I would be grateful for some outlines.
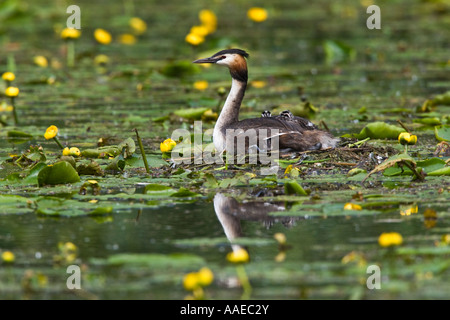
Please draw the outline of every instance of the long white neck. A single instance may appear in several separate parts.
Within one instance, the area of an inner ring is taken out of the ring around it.
[[[240,81],[232,78],[232,82],[231,89],[223,107],[219,117],[215,125],[213,133],[213,141],[216,148],[218,152],[224,151],[226,146],[226,138],[225,136],[227,127],[234,123],[239,121],[239,111],[245,92],[247,84],[246,82]]]

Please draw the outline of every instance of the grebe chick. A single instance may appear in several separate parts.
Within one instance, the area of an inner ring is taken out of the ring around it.
[[[271,134],[272,130],[278,132],[279,144],[279,150],[290,150],[301,151],[334,148],[339,140],[327,132],[319,130],[308,120],[299,117],[293,116],[293,120],[286,120],[286,113],[281,116],[255,118],[239,120],[239,112],[242,101],[244,97],[248,79],[247,58],[250,57],[248,53],[240,49],[226,49],[218,52],[211,57],[197,60],[193,63],[210,63],[228,67],[232,80],[231,89],[216,123],[213,132],[213,143],[218,152],[224,152],[227,148],[227,143],[226,134],[227,130],[241,130],[244,132],[251,129],[255,130],[257,135],[257,141],[259,141],[260,129],[262,134]],[[229,147],[234,146],[230,144]]]
[[[304,118],[296,116],[293,115],[291,111],[287,110],[283,110],[279,115],[274,117],[284,121],[294,121],[305,130],[318,130],[318,127],[310,121]],[[266,110],[262,112],[261,117],[272,117],[271,112]]]
[[[271,112],[266,110],[267,111],[263,111],[261,115],[261,117],[272,117]]]

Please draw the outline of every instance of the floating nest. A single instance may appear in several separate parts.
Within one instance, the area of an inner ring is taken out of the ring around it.
[[[314,151],[310,151],[293,154],[285,154],[280,158],[284,159],[300,157],[299,164],[302,164],[302,162],[313,163],[313,167],[317,169],[326,170],[338,169],[347,171],[354,168],[358,168],[366,170],[368,172],[372,170],[390,156],[397,154],[399,151],[389,146],[375,146],[365,143],[356,147],[351,145],[358,140],[354,139],[343,139],[338,147],[334,149]],[[314,161],[322,161],[318,162],[314,163]]]
[[[398,153],[398,150],[388,146],[375,146],[365,143],[354,147],[355,139],[345,139],[343,138],[339,146],[335,149],[311,151],[282,153],[278,156],[280,160],[297,160],[290,163],[295,167],[302,167],[307,170],[303,172],[308,175],[308,170],[323,174],[334,172],[345,173],[354,168],[365,169],[368,173],[390,156]],[[181,168],[191,170],[196,170],[200,168],[207,170],[207,167],[216,168],[226,164],[194,164],[194,157],[183,159],[191,164],[174,164],[166,170],[172,173],[174,169]],[[236,165],[238,162],[236,158],[233,163],[228,166],[227,172],[231,174],[236,170],[245,170],[254,171],[263,165],[248,164],[248,157],[245,162],[247,164]],[[279,170],[279,173],[284,171]]]

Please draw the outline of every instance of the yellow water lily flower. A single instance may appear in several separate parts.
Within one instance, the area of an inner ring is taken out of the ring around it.
[[[274,234],[274,237],[277,242],[282,245],[286,244],[286,238],[285,234],[279,232]]]
[[[286,257],[286,252],[284,251],[279,252],[275,257],[274,260],[277,262],[281,262],[285,261]]]
[[[47,61],[46,57],[42,56],[36,56],[33,58],[33,62],[37,65],[41,67],[46,68],[48,65],[48,59]]]
[[[378,241],[379,245],[383,247],[387,247],[392,246],[401,245],[403,241],[402,235],[396,232],[391,232],[389,233],[383,233],[379,236]]]
[[[0,112],[4,112],[5,111],[9,112],[13,111],[13,106],[9,105],[6,104],[6,102],[2,102],[4,103],[0,104]]]
[[[17,97],[19,93],[19,89],[16,87],[8,87],[5,91],[5,95],[9,97]]]
[[[64,156],[68,156],[70,155],[70,151],[69,147],[65,147],[62,152],[63,157]]]
[[[69,150],[69,154],[70,156],[79,157],[81,155],[81,151],[76,147],[71,147]]]
[[[248,252],[244,249],[242,248],[240,248],[236,250],[229,253],[228,253],[226,257],[229,262],[236,263],[244,263],[249,261],[249,256]]]
[[[212,33],[216,30],[217,26],[217,18],[214,12],[210,10],[204,9],[199,12],[199,19],[202,25],[206,27],[208,31],[208,33]]]
[[[403,145],[415,145],[417,142],[417,136],[415,135],[413,135],[407,132],[403,132],[399,134],[398,139],[399,143]]]
[[[121,34],[118,41],[122,44],[128,45],[132,45],[136,43],[137,41],[136,37],[134,35],[130,34]]]
[[[428,208],[424,211],[423,215],[424,219],[424,224],[426,227],[427,228],[434,228],[437,222],[437,215],[436,211],[430,208]]]
[[[250,83],[252,87],[257,88],[264,88],[267,84],[267,82],[266,81],[258,80],[253,80],[255,81],[251,81],[251,83]]]
[[[172,151],[172,149],[176,146],[176,142],[170,138],[165,140],[160,144],[160,150],[164,153]]]
[[[352,203],[346,203],[344,206],[344,210],[362,210],[362,207],[360,205]]]
[[[190,33],[185,37],[185,41],[192,45],[196,46],[202,43],[205,39],[204,37],[197,34],[191,33]]]
[[[191,33],[198,35],[202,37],[208,36],[209,30],[205,25],[201,25],[199,26],[195,26],[191,27],[190,32]]]
[[[201,119],[204,121],[214,121],[218,119],[218,114],[217,112],[213,112],[212,109],[208,109],[202,114]]]
[[[10,251],[7,251],[3,252],[1,256],[3,261],[7,263],[11,263],[14,262],[15,258],[15,255]]]
[[[186,290],[190,291],[194,290],[199,287],[199,278],[198,273],[194,272],[192,272],[187,274],[186,274],[183,279],[183,286]]]
[[[418,213],[418,206],[416,205],[408,205],[406,206],[400,206],[400,215],[405,216],[409,216],[413,214]]]
[[[65,250],[70,251],[76,251],[77,249],[76,245],[71,242],[66,242],[65,244],[64,242],[64,246],[63,244]]]
[[[58,128],[56,126],[52,125],[47,128],[45,133],[44,136],[46,140],[50,140],[49,139],[55,138],[58,132]]]
[[[103,54],[98,54],[94,59],[95,64],[100,65],[105,65],[109,63],[109,57],[107,55]]]
[[[110,33],[103,29],[99,28],[94,31],[94,38],[101,44],[107,45],[111,43],[112,39],[112,37]]]
[[[81,31],[77,29],[73,28],[66,28],[62,30],[60,35],[62,39],[66,39],[64,40],[71,39],[76,39],[80,37],[81,35]]]
[[[214,274],[213,273],[209,268],[205,267],[202,267],[198,272],[198,281],[199,285],[203,286],[207,286],[211,284],[214,278]]]
[[[211,284],[214,278],[214,274],[213,273],[209,268],[205,267],[203,267],[197,272],[191,272],[185,275],[183,279],[183,285],[186,290],[191,291],[201,290],[201,287],[207,286]]]
[[[6,81],[11,82],[15,80],[15,74],[11,72],[6,72],[2,74],[2,79]]]
[[[365,266],[367,263],[367,262],[363,254],[359,252],[355,251],[351,251],[342,258],[341,261],[343,264],[347,264],[352,262],[356,262],[357,265],[363,267],[361,266]]]
[[[203,80],[198,80],[200,81],[195,81],[193,85],[195,89],[202,91],[207,89],[209,85],[207,81]]]
[[[266,20],[268,16],[267,10],[263,8],[257,7],[253,7],[248,10],[247,15],[249,19],[255,22],[262,22]]]
[[[147,26],[146,22],[142,20],[143,19],[136,17],[134,17],[130,19],[129,24],[132,29],[133,29],[134,33],[138,35],[142,34],[147,30]]]

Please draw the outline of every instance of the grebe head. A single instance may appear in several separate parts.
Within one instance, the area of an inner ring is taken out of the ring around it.
[[[207,58],[199,59],[192,62],[195,63],[211,63],[228,67],[230,71],[231,76],[235,79],[243,82],[247,82],[248,76],[247,66],[246,59],[249,55],[246,51],[239,49],[227,49],[218,52],[211,57]]]

